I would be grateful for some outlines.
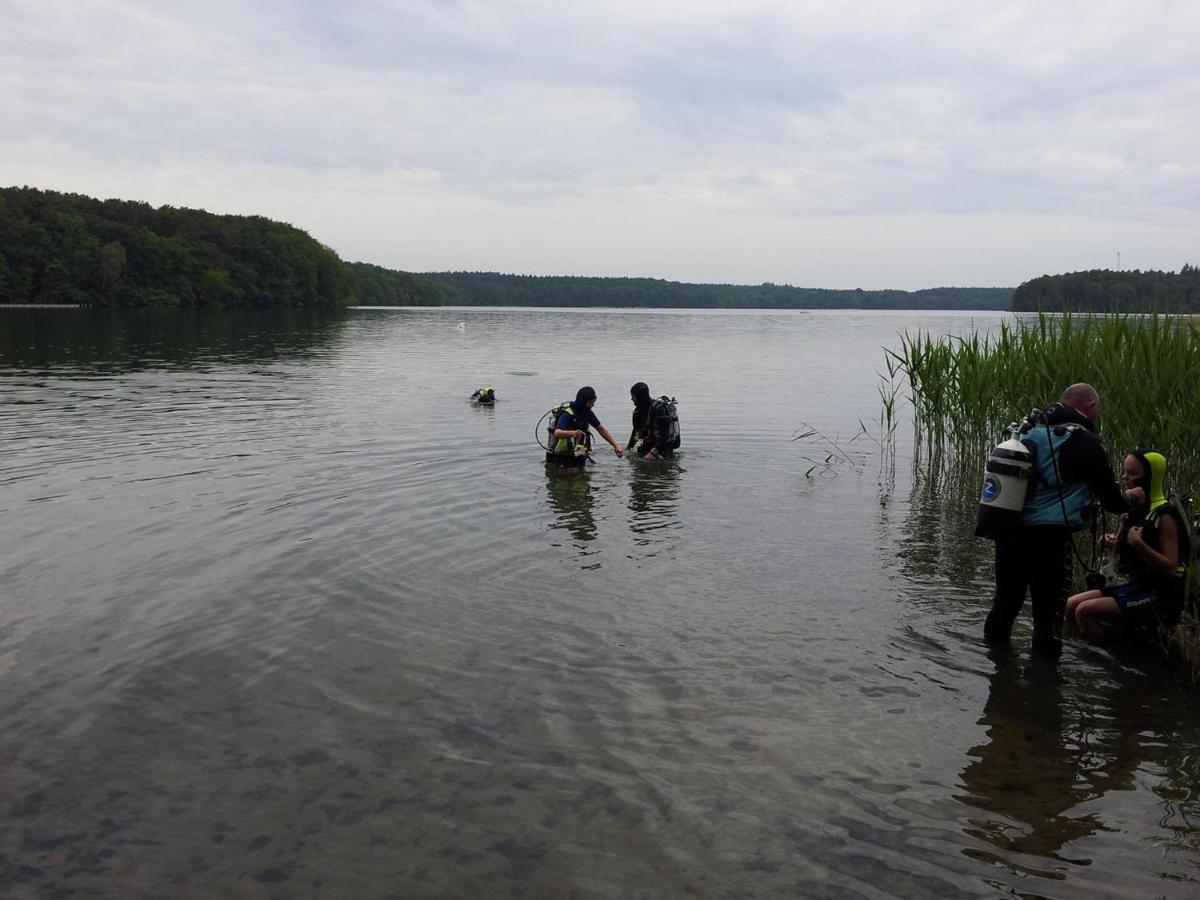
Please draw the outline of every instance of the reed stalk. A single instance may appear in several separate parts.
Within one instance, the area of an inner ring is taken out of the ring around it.
[[[996,332],[959,337],[904,333],[898,350],[885,350],[887,387],[881,388],[887,420],[894,421],[896,393],[906,388],[913,412],[917,471],[966,474],[979,471],[987,452],[1007,425],[1021,419],[1034,408],[1049,406],[1070,383],[1089,382],[1099,391],[1101,402],[1097,423],[1117,472],[1125,453],[1133,447],[1154,447],[1168,458],[1168,487],[1176,493],[1195,493],[1200,505],[1200,333],[1190,319],[1153,313],[1143,314],[1073,315],[1069,313],[1003,322]],[[1200,675],[1200,657],[1194,636],[1188,640],[1193,671]]]

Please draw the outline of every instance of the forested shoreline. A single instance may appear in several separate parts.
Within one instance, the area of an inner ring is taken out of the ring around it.
[[[698,284],[647,278],[609,278],[565,276],[535,276],[474,272],[438,272],[419,275],[435,285],[445,304],[487,306],[498,305],[515,306],[701,308],[745,309],[1000,309],[1009,309],[1013,288],[934,288],[920,291],[804,288],[766,283],[758,285]]]
[[[203,211],[20,187],[0,188],[0,305],[74,305],[92,307],[232,308],[461,305],[482,306],[697,308],[732,309],[932,309],[1050,311],[1200,311],[1200,270],[1188,264],[1178,273],[1097,270],[1037,277],[1015,288],[943,287],[915,291],[807,288],[782,285],[693,284],[652,278],[519,275],[490,272],[403,272],[367,263],[342,261],[336,252],[296,227],[259,216],[218,215]]]
[[[213,215],[204,211],[117,200],[98,200],[81,195],[14,187],[0,189],[0,302],[105,307],[339,307],[350,303],[349,280],[337,254],[297,228],[261,217]]]
[[[410,273],[361,262],[347,262],[299,228],[258,216],[217,215],[200,210],[84,196],[24,187],[0,188],[0,305],[68,305],[104,308],[229,308],[476,305],[712,308],[1007,309],[1012,288],[938,288],[915,292],[813,289],[779,285],[692,284],[648,278],[537,276],[479,272]]]
[[[1073,312],[1111,312],[1124,313],[1154,311],[1165,313],[1200,313],[1200,268],[1186,263],[1179,272],[1093,270],[1037,277],[1023,283],[1014,291],[1012,308],[1016,311]]]

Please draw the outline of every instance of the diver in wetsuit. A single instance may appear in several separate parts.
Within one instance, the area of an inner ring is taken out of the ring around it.
[[[593,387],[585,386],[578,390],[575,400],[561,411],[550,430],[551,448],[546,454],[546,461],[568,469],[583,469],[588,459],[587,451],[591,448],[589,426],[594,428],[612,447],[618,458],[623,457],[624,451],[596,416],[592,409],[598,399]]]
[[[1024,504],[1020,525],[995,538],[995,594],[984,627],[984,640],[990,644],[1007,644],[1028,590],[1032,603],[1033,627],[1032,647],[1035,652],[1055,659],[1061,654],[1065,602],[1073,581],[1073,549],[1071,533],[1087,527],[1095,499],[1110,513],[1126,513],[1139,489],[1133,488],[1127,497],[1118,487],[1105,450],[1094,428],[1101,400],[1093,387],[1080,383],[1069,386],[1060,397],[1021,438],[1035,454],[1033,489]]]

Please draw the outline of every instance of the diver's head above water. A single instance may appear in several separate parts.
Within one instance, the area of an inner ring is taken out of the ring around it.
[[[593,387],[589,386],[584,386],[579,389],[576,395],[574,403],[574,407],[577,412],[592,408],[597,398],[597,394]]]

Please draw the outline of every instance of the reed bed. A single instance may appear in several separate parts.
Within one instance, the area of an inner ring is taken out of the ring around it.
[[[1073,382],[1088,382],[1097,388],[1101,398],[1098,426],[1117,472],[1125,452],[1132,447],[1154,447],[1168,458],[1168,488],[1180,494],[1192,493],[1200,506],[1200,331],[1191,319],[1161,314],[1075,315],[1064,313],[1002,323],[997,333],[959,337],[903,334],[899,350],[885,350],[884,419],[894,423],[896,398],[908,399],[913,407],[917,469],[927,477],[964,481],[981,472],[983,460],[1006,426],[1021,419],[1034,408],[1048,406]],[[1194,632],[1181,636],[1194,673],[1200,676],[1200,646]]]
[[[1066,386],[1079,381],[1094,385],[1102,397],[1098,425],[1116,465],[1130,447],[1153,447],[1165,453],[1169,463],[1168,480],[1178,490],[1200,489],[1200,332],[1187,320],[1177,316],[1117,314],[1098,316],[1040,314],[1037,318],[1002,323],[998,333],[960,337],[903,334],[899,351],[885,350],[893,392],[906,385],[913,410],[919,451],[926,464],[936,459],[940,467],[978,469],[1005,426],[1056,400]]]

